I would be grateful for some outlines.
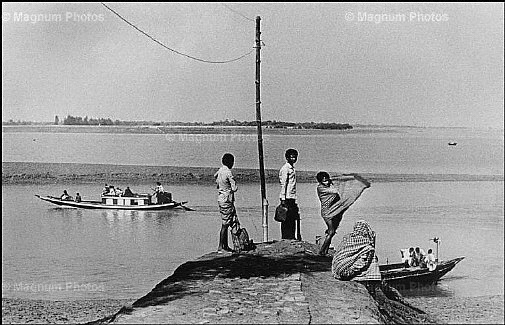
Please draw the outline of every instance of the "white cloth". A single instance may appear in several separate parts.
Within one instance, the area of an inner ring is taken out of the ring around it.
[[[286,162],[282,167],[279,172],[279,176],[280,186],[281,187],[280,192],[279,198],[282,200],[289,199],[297,199],[296,192],[296,175],[295,168],[290,164]]]
[[[234,203],[234,194],[238,189],[232,173],[228,167],[223,165],[214,175],[216,179],[217,188],[219,193],[218,196],[218,202],[223,203]]]

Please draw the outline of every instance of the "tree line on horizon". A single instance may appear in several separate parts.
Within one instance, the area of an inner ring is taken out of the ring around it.
[[[55,119],[53,123],[47,122],[39,123],[24,121],[13,121],[12,119],[7,122],[2,122],[3,125],[21,125],[42,124],[65,125],[79,125],[102,126],[257,126],[257,121],[245,121],[231,120],[227,119],[223,121],[217,121],[208,123],[200,122],[164,122],[142,121],[129,121],[113,120],[109,118],[93,118],[68,115],[61,121],[59,117],[55,115]],[[281,128],[304,129],[334,129],[343,130],[354,129],[349,123],[330,123],[308,122],[288,122],[272,120],[268,120],[266,121],[262,121],[262,126],[269,128]]]

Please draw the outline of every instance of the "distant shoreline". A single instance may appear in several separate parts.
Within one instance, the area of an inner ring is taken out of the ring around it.
[[[168,184],[214,184],[213,176],[219,167],[144,166],[136,165],[116,165],[94,164],[66,163],[7,162],[2,162],[2,185],[35,184],[79,184],[108,182],[113,183],[124,183],[132,185],[152,183],[158,181]],[[374,173],[359,173],[372,182],[431,182],[464,181],[504,181],[504,175],[471,175],[449,174],[396,174]],[[258,169],[250,169],[234,168],[233,170],[236,180],[241,183],[260,183]],[[317,171],[309,171],[297,170],[297,180],[301,183],[314,183]],[[278,183],[278,169],[266,169],[265,174],[266,183]],[[332,176],[338,174],[333,171],[328,171]]]
[[[124,134],[252,134],[256,135],[257,131],[257,127],[253,126],[159,126],[151,125],[129,126],[101,126],[79,125],[2,125],[2,133],[34,132],[35,133],[101,133]],[[399,127],[356,127],[352,129],[343,130],[339,129],[318,129],[270,128],[263,127],[262,129],[264,134],[279,135],[331,134],[359,134],[382,133],[397,133]]]

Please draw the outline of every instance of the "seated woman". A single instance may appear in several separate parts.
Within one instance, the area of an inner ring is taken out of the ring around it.
[[[341,280],[349,280],[371,282],[376,282],[381,280],[381,276],[377,261],[375,254],[375,233],[367,222],[363,220],[360,220],[355,223],[352,233],[345,235],[336,249],[332,262],[332,273],[335,278]]]

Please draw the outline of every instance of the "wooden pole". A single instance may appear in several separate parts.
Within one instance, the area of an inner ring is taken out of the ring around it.
[[[260,34],[261,36],[260,27],[260,16],[256,16],[256,78],[255,82],[256,86],[256,117],[257,125],[258,145],[259,163],[261,187],[262,209],[263,242],[268,242],[268,202],[266,198],[266,193],[265,176],[263,154],[263,141],[262,137],[261,114],[260,87],[260,55],[261,43]]]

